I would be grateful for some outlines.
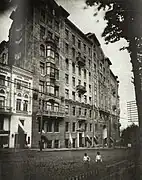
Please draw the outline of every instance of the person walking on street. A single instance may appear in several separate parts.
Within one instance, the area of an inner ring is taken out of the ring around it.
[[[102,162],[102,158],[99,151],[98,153],[97,151],[96,160],[97,164],[98,162]]]

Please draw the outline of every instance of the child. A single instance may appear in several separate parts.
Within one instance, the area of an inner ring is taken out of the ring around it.
[[[90,162],[90,157],[86,154],[88,153],[85,153],[83,159],[84,162]]]
[[[102,158],[100,154],[100,152],[97,152],[96,158],[96,162],[102,162]]]

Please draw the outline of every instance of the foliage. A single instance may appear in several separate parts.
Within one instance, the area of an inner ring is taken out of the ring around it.
[[[123,145],[127,146],[128,144],[129,143],[133,145],[136,145],[136,141],[137,139],[136,138],[138,134],[139,128],[137,125],[133,124],[132,125],[127,127],[127,128],[122,131],[121,137],[123,144]]]

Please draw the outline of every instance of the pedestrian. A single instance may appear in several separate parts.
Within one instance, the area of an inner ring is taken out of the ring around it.
[[[88,153],[85,153],[83,159],[84,162],[90,162],[90,157],[86,154]]]
[[[97,152],[96,159],[97,164],[98,162],[102,162],[102,158],[100,152]]]

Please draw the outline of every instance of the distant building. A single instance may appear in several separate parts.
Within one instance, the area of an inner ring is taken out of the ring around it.
[[[94,33],[83,34],[68,18],[69,14],[64,8],[60,6],[53,0],[39,2],[38,6],[26,7],[24,13],[19,6],[11,15],[13,22],[9,32],[9,63],[14,66],[32,72],[33,90],[32,103],[32,147],[38,147],[38,143],[40,139],[41,133],[45,138],[45,148],[56,148],[69,147],[70,143],[72,147],[90,147],[94,145],[102,145],[103,135],[103,127],[105,124],[110,135],[115,139],[119,139],[119,115],[120,111],[119,107],[118,84],[117,78],[115,77],[110,69],[111,61],[104,55],[99,42]]]
[[[138,112],[137,108],[136,101],[131,101],[127,102],[127,109],[128,117],[128,121],[133,123],[138,122]]]
[[[0,64],[0,147],[11,147],[9,148],[19,147],[24,148],[26,142],[26,140],[29,147],[31,146],[31,138],[32,116],[32,90],[29,88],[32,88],[32,77],[30,72],[20,68],[13,66],[9,66],[8,63],[8,50],[7,46],[8,42],[2,42],[0,45],[1,52],[0,57],[2,57],[2,60]]]

